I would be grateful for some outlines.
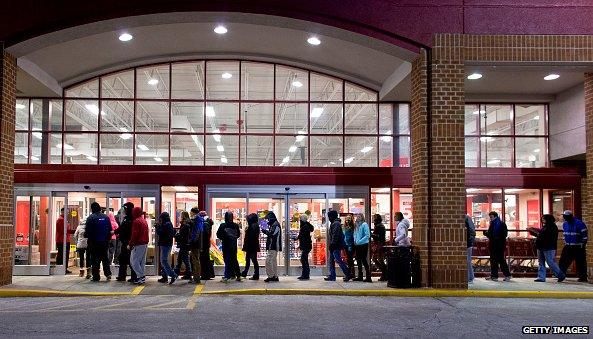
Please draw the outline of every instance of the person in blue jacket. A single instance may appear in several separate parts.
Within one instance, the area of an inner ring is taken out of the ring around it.
[[[576,261],[576,266],[578,274],[578,282],[584,282],[588,281],[587,276],[586,246],[588,239],[588,233],[587,226],[579,219],[575,217],[571,211],[567,210],[563,212],[563,217],[564,221],[563,226],[565,245],[562,251],[559,265],[562,272],[566,274],[568,268],[573,261]]]
[[[90,205],[92,213],[86,220],[84,237],[88,239],[88,248],[90,249],[92,261],[92,281],[100,281],[100,266],[102,263],[104,274],[107,280],[111,280],[111,273],[110,264],[108,260],[108,243],[111,238],[111,233],[112,229],[111,224],[107,215],[101,213],[101,207],[98,202],[94,202]]]
[[[369,226],[366,222],[363,214],[356,214],[356,226],[354,232],[354,239],[356,258],[358,270],[358,276],[352,280],[359,281],[372,282],[370,269],[369,264],[367,259],[368,255],[369,248],[370,230]],[[366,279],[363,280],[362,266],[364,266],[366,275]]]
[[[484,232],[485,236],[489,239],[490,263],[491,267],[491,276],[485,279],[487,280],[498,281],[498,271],[499,265],[504,275],[504,281],[510,281],[511,278],[511,274],[504,254],[506,246],[506,240],[508,233],[508,229],[506,223],[501,220],[497,212],[493,211],[489,212],[490,225],[488,230]]]

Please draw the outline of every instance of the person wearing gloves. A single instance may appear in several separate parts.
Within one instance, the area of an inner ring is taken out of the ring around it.
[[[176,240],[176,245],[179,250],[177,258],[176,266],[174,270],[177,276],[180,274],[181,266],[183,263],[185,266],[185,271],[182,279],[187,280],[192,280],[192,271],[189,254],[190,253],[189,244],[189,237],[192,225],[189,213],[183,210],[180,215],[180,228],[175,236]]]
[[[239,225],[234,222],[232,212],[226,211],[224,217],[224,223],[221,223],[217,231],[217,238],[222,241],[222,245],[223,259],[225,264],[224,271],[224,276],[220,282],[228,282],[234,278],[238,281],[241,281],[241,273],[237,258],[237,240],[240,236],[240,232]]]
[[[352,278],[347,266],[343,261],[341,257],[341,251],[345,246],[344,234],[342,230],[341,221],[336,210],[332,210],[328,212],[328,218],[330,222],[330,229],[328,235],[330,257],[329,264],[329,276],[323,279],[327,281],[336,281],[335,262],[337,262],[344,274],[343,282],[348,282]]]
[[[301,251],[301,257],[300,259],[302,267],[302,274],[296,279],[301,280],[310,280],[309,254],[312,249],[312,245],[311,234],[314,230],[313,225],[308,222],[308,214],[300,214],[300,226],[299,233],[297,239],[299,242],[299,247]]]
[[[204,216],[206,215],[204,211],[200,211],[196,206],[190,210],[190,216],[192,219],[188,242],[189,246],[193,277],[190,283],[197,284],[201,284],[201,267],[200,256],[202,248],[202,238],[204,226]]]
[[[573,261],[576,261],[576,266],[578,274],[578,282],[587,282],[587,271],[586,246],[588,239],[588,233],[587,226],[579,219],[575,217],[571,211],[567,210],[563,212],[563,217],[564,221],[563,226],[565,245],[561,254],[559,267],[565,275],[568,268]]]
[[[132,213],[135,205],[131,202],[128,202],[123,205],[124,211],[124,218],[121,223],[120,227],[113,231],[115,235],[117,235],[121,244],[121,248],[119,256],[119,271],[116,280],[120,282],[124,282],[126,281],[128,265],[130,267],[131,275],[129,282],[133,282],[137,280],[137,276],[130,264],[130,255],[131,253],[128,247],[129,242],[131,237],[133,220],[134,219]]]
[[[135,206],[132,212],[133,218],[131,237],[127,248],[131,251],[130,259],[130,263],[138,278],[132,283],[140,285],[146,283],[145,270],[147,246],[149,240],[148,231],[149,233],[148,226],[141,208]]]
[[[474,279],[474,273],[472,259],[472,255],[473,247],[475,240],[476,233],[475,230],[475,226],[469,215],[466,214],[465,217],[466,239],[467,243],[467,260],[468,282],[470,284],[472,284]]]
[[[352,214],[346,217],[344,228],[343,231],[344,232],[345,250],[346,252],[348,269],[351,276],[354,276],[355,273],[354,264],[355,247],[354,240],[354,233],[355,225]]]
[[[411,246],[410,240],[408,236],[408,232],[410,225],[409,220],[404,218],[402,212],[395,212],[395,220],[397,221],[396,236],[394,240],[395,246],[407,247]]]
[[[356,214],[356,226],[354,232],[354,237],[355,251],[358,270],[358,276],[352,280],[357,281],[372,282],[371,274],[369,264],[367,260],[367,256],[369,248],[370,230],[369,226],[366,222],[363,214]],[[364,266],[366,275],[366,279],[363,280],[362,266]]]
[[[260,233],[259,222],[257,214],[253,213],[247,216],[247,220],[248,226],[245,232],[245,236],[243,242],[243,246],[242,250],[245,252],[246,264],[241,276],[245,278],[247,276],[251,261],[253,264],[254,270],[254,274],[249,280],[259,280],[259,265],[257,259],[257,254],[260,250],[260,244],[259,239]]]
[[[160,261],[162,268],[162,278],[158,280],[159,282],[173,284],[177,278],[177,274],[174,272],[169,263],[169,257],[172,249],[173,239],[175,232],[168,212],[162,212],[156,226],[156,233],[158,236],[158,244],[160,248]],[[170,277],[170,282],[167,278]]]
[[[274,213],[269,211],[265,218],[267,221],[267,228],[261,231],[267,236],[266,245],[267,255],[265,264],[268,277],[263,281],[268,282],[278,282],[279,280],[278,275],[277,254],[282,251],[282,244],[281,227]]]
[[[100,281],[100,266],[102,263],[104,274],[109,281],[111,278],[111,273],[110,264],[107,257],[108,253],[108,243],[111,237],[111,225],[108,216],[102,213],[99,203],[93,202],[90,207],[92,212],[85,222],[85,230],[84,235],[87,239],[87,245],[91,252],[92,264],[92,281]]]
[[[91,275],[90,262],[91,261],[87,246],[87,238],[84,237],[85,229],[85,223],[80,223],[74,233],[74,237],[77,242],[76,245],[76,252],[78,253],[79,261],[79,265],[80,271],[79,276],[83,278],[85,271],[85,266],[87,273],[87,279],[89,279]],[[85,253],[86,255],[86,267],[85,264]]]
[[[557,246],[558,232],[558,228],[555,223],[555,217],[550,214],[544,214],[542,218],[542,225],[541,229],[537,229],[531,227],[527,229],[532,235],[536,236],[535,244],[537,249],[539,266],[538,273],[538,277],[535,282],[546,282],[546,262],[551,269],[554,275],[558,278],[558,282],[562,282],[566,276],[560,269],[558,265],[555,261],[555,257]]]
[[[490,222],[489,229],[484,233],[489,240],[489,245],[491,269],[491,276],[485,280],[498,281],[498,267],[500,266],[505,277],[503,281],[510,281],[511,275],[504,253],[506,246],[506,240],[508,233],[507,225],[500,219],[497,212],[491,211],[489,214]]]

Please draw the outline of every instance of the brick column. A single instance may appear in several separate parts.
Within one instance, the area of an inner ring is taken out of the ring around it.
[[[593,209],[591,205],[592,201],[592,195],[591,190],[593,186],[591,178],[593,178],[593,73],[585,73],[584,80],[585,104],[585,117],[586,139],[586,178],[583,178],[582,189],[582,214],[583,220],[589,228],[589,237],[593,237]],[[590,281],[593,280],[593,248],[588,245],[587,254],[587,262],[588,274]],[[590,240],[588,244],[592,244]]]
[[[14,139],[15,133],[16,87],[16,59],[4,51],[0,44],[0,162],[0,285],[10,284],[12,280],[12,271],[14,256],[14,232],[13,217],[14,213],[13,202]]]

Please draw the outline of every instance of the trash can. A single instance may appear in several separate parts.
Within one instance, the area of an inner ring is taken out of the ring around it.
[[[412,263],[411,247],[394,247],[390,252],[387,258],[387,286],[394,288],[412,288],[412,268],[411,261]]]

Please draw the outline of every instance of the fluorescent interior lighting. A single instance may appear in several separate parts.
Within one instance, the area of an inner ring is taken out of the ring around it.
[[[127,33],[124,33],[120,35],[119,38],[120,41],[125,42],[129,41],[133,39],[133,36],[131,34]]]
[[[314,36],[307,38],[307,42],[312,45],[316,45],[314,46],[320,45],[321,41],[320,39]]]
[[[214,108],[211,106],[206,106],[206,116],[209,117],[215,117],[216,115]]]
[[[224,156],[222,156],[221,159],[221,163],[228,163],[228,161],[226,157]]]
[[[538,115],[534,117],[533,120],[540,120],[540,116]]]
[[[471,188],[465,190],[467,191],[465,192],[469,193],[473,193],[481,191],[481,189]]]
[[[223,73],[222,73],[221,77],[223,78],[221,79],[228,79],[232,78],[232,74],[227,72]]]
[[[158,79],[152,78],[148,80],[148,84],[153,86],[158,84],[159,83]]]
[[[33,132],[32,134],[35,138],[40,139],[42,139],[42,133],[40,132]]]
[[[64,144],[64,149],[66,150],[70,150],[74,149],[74,147],[68,144]],[[59,143],[57,147],[60,148],[63,146],[60,144]]]
[[[296,152],[297,148],[297,146],[293,145],[289,148],[289,152],[292,153]]]
[[[384,136],[380,137],[380,140],[383,142],[391,142],[391,140],[392,140],[390,136]]]
[[[219,25],[214,28],[214,32],[218,34],[225,34],[229,31],[228,30],[225,26],[221,25]]]
[[[163,162],[163,159],[159,157],[154,157],[153,159],[158,162]]]
[[[317,118],[321,116],[324,110],[322,107],[316,107],[312,109],[311,114],[311,118]]]
[[[559,78],[561,76],[557,74],[552,74],[554,73],[550,74],[544,77],[544,80],[554,80]]]
[[[489,164],[497,164],[501,162],[501,160],[497,159],[493,159],[486,162]]]
[[[497,140],[493,137],[482,137],[479,139],[483,142],[491,142]]]
[[[335,165],[335,162],[331,161],[333,162],[330,162],[330,165]]]
[[[362,153],[367,153],[373,149],[374,148],[370,146],[366,146],[359,151]]]
[[[97,161],[97,158],[93,156],[89,155],[87,155],[86,158],[91,161]]]
[[[534,151],[532,152],[539,153],[540,151],[540,149],[534,149]]]
[[[288,163],[290,161],[290,157],[289,156],[285,156],[282,161],[282,163]]]
[[[220,152],[224,152],[224,146],[222,145],[217,145],[217,150]]]
[[[299,88],[303,86],[303,83],[297,80],[293,81],[292,84],[291,82],[292,86]]]
[[[174,186],[174,189],[177,191],[187,191],[187,187],[185,186]]]
[[[346,164],[347,164],[351,163],[354,159],[354,157],[350,157],[344,160],[345,165]]]
[[[122,133],[124,134],[120,134],[120,138],[124,140],[127,140],[132,138],[133,137],[132,134],[128,133]]]
[[[212,136],[213,138],[216,142],[220,142],[221,140],[221,136],[217,134],[215,134]],[[218,133],[221,132],[217,129],[213,130],[214,133]]]
[[[140,149],[144,151],[150,150],[149,149],[146,145],[142,144],[139,144],[138,147]]]
[[[22,104],[18,103],[16,105],[16,109],[22,109],[26,108],[26,106]]]
[[[37,161],[40,159],[36,156],[33,155],[29,158],[31,158],[31,160]]]
[[[121,127],[118,129],[122,132],[128,132],[127,128],[123,127]]]
[[[85,107],[88,111],[96,115],[98,115],[99,114],[99,110],[97,105],[93,104],[86,104]]]
[[[506,194],[507,193],[514,193],[523,191],[523,189],[519,189],[511,188],[510,189],[506,189],[504,190]]]
[[[468,76],[467,75],[467,79],[472,80],[476,80],[482,78],[482,74],[478,73],[473,73]]]

